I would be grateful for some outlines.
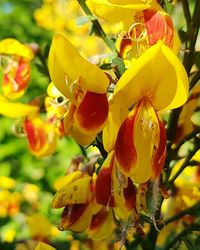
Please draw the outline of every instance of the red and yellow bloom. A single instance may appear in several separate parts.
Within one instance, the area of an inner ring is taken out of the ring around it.
[[[0,42],[0,54],[1,64],[3,71],[3,78],[2,87],[4,96],[5,96],[10,99],[16,99],[22,96],[24,93],[30,79],[30,73],[31,69],[30,66],[30,61],[34,58],[34,54],[31,48],[26,45],[22,44],[16,40],[11,38],[8,38],[1,41]]]
[[[183,66],[178,59],[169,48],[160,41],[149,49],[133,63],[120,79],[115,88],[112,102],[114,107],[123,113],[121,122],[114,125],[120,129],[116,135],[117,128],[113,131],[106,128],[111,126],[111,124],[107,124],[104,131],[104,143],[107,148],[115,150],[116,163],[118,168],[124,175],[129,177],[136,183],[144,183],[150,179],[154,180],[158,177],[162,169],[165,159],[166,150],[165,146],[166,142],[165,130],[164,125],[156,112],[160,110],[177,108],[185,103],[187,99],[188,89],[188,78]],[[109,122],[114,119],[108,119]]]
[[[79,54],[73,46],[64,35],[58,34],[54,36],[49,55],[49,68],[51,77],[53,82],[58,89],[70,102],[68,110],[65,115],[64,120],[65,133],[72,136],[79,144],[86,145],[93,141],[97,133],[101,131],[107,118],[108,110],[108,104],[106,92],[109,84],[109,81],[105,74],[97,66],[90,63],[83,58]]]

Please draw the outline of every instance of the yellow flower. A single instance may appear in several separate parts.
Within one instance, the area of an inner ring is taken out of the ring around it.
[[[70,102],[69,108],[65,115],[64,121],[65,133],[74,137],[77,142],[82,145],[87,145],[93,141],[97,133],[101,131],[107,118],[108,110],[108,104],[106,92],[109,84],[109,81],[105,74],[97,66],[90,63],[83,58],[79,54],[73,46],[64,35],[58,34],[54,36],[51,47],[49,57],[49,69],[52,80],[56,87]]]
[[[3,71],[3,80],[2,87],[4,95],[5,96],[10,99],[16,99],[22,96],[24,93],[29,81],[31,68],[30,67],[30,61],[33,59],[34,55],[33,51],[26,45],[21,44],[21,43],[16,40],[11,38],[8,38],[1,41],[0,42],[0,56],[1,64]]]
[[[123,119],[121,125],[117,134],[113,131],[106,129],[104,137],[105,140],[110,140],[113,145],[115,141],[115,145],[107,146],[111,143],[108,141],[104,142],[108,148],[114,148],[116,157],[117,166],[124,175],[130,177],[135,183],[143,183],[150,179],[154,180],[158,177],[162,169],[165,159],[165,147],[166,139],[164,125],[156,112],[160,110],[177,108],[186,102],[188,93],[188,79],[184,68],[178,59],[171,50],[160,41],[158,43],[147,50],[144,54],[134,61],[127,71],[123,74],[116,86],[113,97],[113,105],[124,111]],[[105,135],[108,131],[109,135]],[[111,124],[106,126],[112,126]]]

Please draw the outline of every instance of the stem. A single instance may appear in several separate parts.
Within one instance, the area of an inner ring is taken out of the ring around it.
[[[168,140],[172,142],[173,138],[174,139],[176,134],[178,121],[180,114],[182,110],[182,107],[180,107],[178,108],[173,110],[170,115],[168,125],[167,132],[167,136]],[[171,146],[171,144],[173,143],[170,143],[170,148]]]
[[[200,209],[200,202],[197,203],[193,206],[186,209],[182,211],[177,214],[176,214],[165,221],[163,227],[172,222],[181,218],[186,215],[194,215],[195,211],[199,211]]]
[[[89,159],[87,153],[86,149],[82,146],[79,144],[78,145],[79,147],[83,156],[87,159]]]
[[[198,224],[194,224],[190,225],[185,229],[174,237],[174,239],[165,246],[162,250],[170,250],[177,242],[181,240],[182,237],[187,235],[189,233],[193,231],[199,231],[200,229],[200,225]]]
[[[102,28],[99,22],[88,7],[84,0],[77,0],[83,10],[87,16],[89,16],[93,25],[94,30],[96,35],[101,37],[110,50],[112,51],[115,56],[117,56],[119,55],[114,43],[110,38],[108,38],[106,34]]]
[[[48,68],[47,63],[41,52],[41,50],[39,50],[39,53],[38,51],[37,56],[41,63],[45,72],[45,74],[47,77],[49,81],[50,82],[51,82],[51,78],[50,77]]]
[[[199,132],[200,134],[200,127],[197,128],[197,129],[193,131],[189,134],[184,137],[176,146],[174,150],[172,150],[173,154],[177,153],[181,146],[187,141],[191,139],[197,135]]]
[[[198,71],[197,71],[195,75],[193,77],[190,83],[190,90],[197,84],[200,79],[200,70]]]
[[[199,16],[200,10],[200,1],[196,1],[195,7],[194,10],[193,17],[191,18],[190,10],[189,9],[189,5],[187,0],[181,0],[182,2],[183,8],[187,26],[187,32],[186,49],[183,62],[184,65],[189,76],[189,74],[193,65],[194,59],[195,46],[197,38],[200,25],[200,20]],[[189,47],[188,46],[188,41],[190,42]]]
[[[181,173],[188,165],[191,159],[200,148],[200,144],[199,143],[195,146],[194,150],[191,151],[188,155],[179,169],[176,173],[167,184],[168,184],[168,186],[172,184],[173,184],[176,179]]]

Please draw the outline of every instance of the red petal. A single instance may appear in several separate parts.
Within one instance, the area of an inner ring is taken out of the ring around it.
[[[95,130],[100,131],[107,118],[108,112],[108,104],[107,95],[105,94],[99,94],[87,91],[82,101],[78,107],[75,113],[75,117],[78,124],[80,128],[87,132],[91,130],[94,134],[96,132],[92,131]]]
[[[123,191],[125,200],[125,206],[126,206],[128,210],[130,210],[135,207],[136,201],[136,190],[134,185],[133,184],[132,180],[129,177],[128,180],[128,186],[126,188],[125,187]]]
[[[39,127],[35,126],[35,125],[32,121],[27,119],[24,124],[25,129],[27,136],[30,148],[34,151],[39,151],[45,145],[46,139],[45,130],[44,132],[43,127]]]
[[[21,59],[20,59],[18,67],[16,73],[15,80],[18,85],[18,91],[22,90],[22,89],[26,88],[27,85],[30,78],[30,67],[29,62],[28,64],[25,60]]]
[[[68,226],[72,225],[77,222],[84,212],[88,206],[88,204],[86,203],[82,204],[77,204],[69,205],[65,207],[62,214],[61,224],[65,225],[65,227],[70,227]]]
[[[120,48],[120,55],[123,59],[125,51],[125,50],[132,47],[132,41],[129,37],[128,39],[128,33],[126,36],[125,34],[122,40],[121,39]]]
[[[101,225],[102,224],[103,224],[107,217],[108,213],[107,209],[104,206],[97,214],[93,215],[92,220],[90,226],[90,230],[95,230],[95,229],[100,227]]]
[[[149,45],[151,46],[157,42],[159,40],[160,40],[164,41],[167,46],[172,47],[173,34],[174,30],[172,21],[170,17],[166,14],[163,13],[163,12],[151,9],[149,9],[143,11],[144,15],[145,23],[147,30],[149,41]]]
[[[125,120],[122,124],[119,130],[115,146],[115,150],[117,162],[117,164],[121,171],[126,175],[131,175],[132,169],[133,169],[137,159],[137,155],[135,147],[133,142],[134,128],[134,124],[138,114],[140,105],[138,105],[135,110],[132,116],[127,117]]]
[[[112,157],[112,159],[108,168],[102,168],[98,174],[95,186],[95,188],[96,202],[103,205],[113,207],[115,206],[113,194],[112,196],[112,172],[114,160],[114,157]]]

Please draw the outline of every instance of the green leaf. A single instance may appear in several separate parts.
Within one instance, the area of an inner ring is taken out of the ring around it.
[[[194,246],[195,250],[200,250],[200,234],[196,239],[194,243]]]
[[[119,57],[115,57],[112,61],[113,66],[116,67],[120,74],[121,75],[125,72],[126,68],[125,67],[124,61]]]
[[[101,65],[100,64],[100,68],[104,70],[107,70],[112,68],[111,65],[111,63],[105,63]]]
[[[188,250],[194,250],[194,246],[192,242],[187,238],[184,238],[182,239],[186,246]]]

